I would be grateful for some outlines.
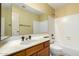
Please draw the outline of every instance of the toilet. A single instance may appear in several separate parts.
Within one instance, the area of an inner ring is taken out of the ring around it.
[[[63,56],[64,55],[63,50],[64,49],[56,44],[50,44],[50,49],[51,55],[56,56]]]

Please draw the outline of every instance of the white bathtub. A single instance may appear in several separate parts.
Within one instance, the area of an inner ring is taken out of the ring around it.
[[[75,56],[79,56],[79,48],[78,48],[74,45],[75,46],[71,45],[72,46],[68,45],[67,45],[63,43],[60,43],[62,44],[58,44],[63,48],[63,50],[66,55]],[[79,46],[78,45],[78,47],[79,47]]]

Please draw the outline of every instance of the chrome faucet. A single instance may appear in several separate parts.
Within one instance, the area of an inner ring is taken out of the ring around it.
[[[28,39],[31,40],[31,36],[30,34],[28,38],[26,38],[27,41]],[[21,37],[22,41],[24,41],[25,37],[23,36]]]

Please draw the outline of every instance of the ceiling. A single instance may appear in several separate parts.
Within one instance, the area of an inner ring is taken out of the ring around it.
[[[53,8],[57,9],[65,6],[69,4],[67,3],[49,3],[47,4]]]
[[[44,12],[40,11],[38,11],[31,7],[23,3],[20,3],[16,4],[16,5],[24,9],[29,11],[30,12],[40,15]],[[67,5],[69,5],[69,3],[49,3],[47,4],[53,8],[57,9],[63,7]],[[1,4],[6,7],[11,7],[11,4],[8,3],[4,4],[5,3]]]

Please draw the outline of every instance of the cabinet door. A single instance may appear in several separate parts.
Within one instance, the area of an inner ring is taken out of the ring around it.
[[[42,50],[38,52],[38,56],[49,56],[50,55],[50,51],[49,47],[47,47]]]
[[[47,41],[45,42],[44,43],[44,47],[47,47],[51,44],[49,42],[51,41]]]
[[[33,55],[34,54],[40,50],[43,49],[43,43],[40,44],[35,46],[34,46],[28,49],[26,49],[26,55],[29,56]]]
[[[18,52],[14,55],[17,56],[25,56],[26,55],[25,51],[26,52],[25,50]]]

